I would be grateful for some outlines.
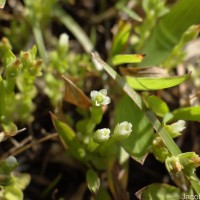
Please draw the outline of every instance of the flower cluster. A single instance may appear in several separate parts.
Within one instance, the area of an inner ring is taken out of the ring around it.
[[[112,135],[113,138],[117,140],[123,140],[129,137],[132,131],[132,124],[126,121],[125,121],[121,123],[116,126]],[[111,133],[110,129],[104,128],[103,129],[99,129],[95,132],[94,139],[95,142],[99,143],[107,141],[110,137],[110,131]]]
[[[117,140],[122,140],[128,138],[132,131],[132,125],[130,122],[124,121],[124,122],[117,124],[112,135],[113,138]],[[110,97],[107,96],[107,90],[105,89],[103,89],[99,91],[91,91],[90,95],[91,97],[93,106],[97,108],[108,104],[111,102]],[[99,129],[95,132],[94,137],[94,141],[98,143],[105,142],[105,141],[109,140],[111,131],[109,130],[111,129],[104,128],[103,129]],[[97,112],[96,115],[98,114]]]

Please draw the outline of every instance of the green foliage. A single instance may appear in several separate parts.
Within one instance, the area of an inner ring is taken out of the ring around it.
[[[96,193],[99,189],[100,185],[100,181],[97,174],[96,173],[96,172],[90,169],[89,169],[86,174],[86,178],[88,186],[88,187],[92,193],[93,192]]]
[[[157,116],[164,117],[169,111],[169,109],[167,105],[163,100],[156,96],[146,93],[144,93],[142,97],[143,97],[144,101],[148,108],[154,112]]]
[[[128,41],[130,34],[131,28],[131,24],[123,22],[124,21],[120,21],[117,26],[117,32],[114,37],[113,39],[111,53],[111,58],[115,55],[121,53],[121,52],[125,47],[125,46],[128,42]]]
[[[124,54],[126,55],[116,55],[111,58],[111,64],[114,66],[127,63],[140,63],[142,60],[144,56],[143,55],[135,54],[130,55]]]
[[[90,11],[95,8],[95,14],[81,12],[76,16],[73,9],[71,10],[77,1],[34,0],[24,0],[23,4],[16,2],[16,8],[23,10],[18,19],[14,7],[11,21],[7,28],[3,27],[2,31],[9,39],[3,38],[0,43],[0,142],[1,142],[18,133],[18,124],[30,127],[35,117],[34,112],[37,108],[37,99],[44,98],[51,103],[51,108],[55,114],[50,113],[54,127],[67,151],[67,163],[74,167],[78,161],[86,176],[87,186],[96,199],[121,199],[126,197],[129,158],[133,158],[138,162],[143,164],[148,154],[152,153],[158,161],[164,163],[172,179],[176,183],[177,187],[164,184],[152,184],[138,191],[136,195],[139,199],[180,199],[185,195],[200,193],[200,182],[194,170],[200,165],[199,156],[194,152],[182,153],[173,139],[180,136],[185,128],[185,121],[200,121],[200,105],[193,107],[187,104],[183,107],[171,109],[166,93],[163,89],[189,83],[188,89],[192,90],[195,83],[199,87],[195,82],[199,77],[198,71],[195,78],[189,73],[174,75],[176,70],[170,71],[181,64],[186,68],[184,61],[185,55],[184,48],[189,42],[198,37],[200,16],[198,11],[200,4],[198,0],[180,0],[170,6],[166,0],[118,1],[102,14],[107,5],[106,1],[91,4]],[[18,177],[11,174],[17,165],[12,165],[12,160],[7,159],[0,162],[0,182],[1,188],[0,199],[23,199],[23,191],[30,182],[30,175],[24,173]],[[93,63],[89,55],[95,48],[90,38],[96,38],[94,42],[99,43],[99,34],[106,40],[98,48],[104,50],[99,53],[106,57],[106,63],[101,59],[98,52],[92,53]],[[58,175],[41,195],[44,199],[61,179],[62,175]],[[187,179],[190,185],[185,190],[181,177]],[[112,23],[112,32],[107,26],[111,28],[108,18],[113,18]],[[103,69],[114,79],[114,84],[108,77]],[[0,2],[0,7],[4,8],[5,0]],[[42,59],[37,58],[37,48]],[[148,91],[143,94],[134,90]],[[149,90],[155,90],[152,94],[148,93]],[[33,46],[27,51],[21,50]],[[126,77],[119,76],[118,71]],[[91,99],[87,98],[89,91]],[[74,104],[71,108],[68,103]],[[94,89],[105,88],[98,91]],[[80,196],[82,198],[85,188]],[[69,37],[64,31],[69,32]],[[54,30],[59,26],[60,30]],[[109,32],[113,33],[113,38]],[[166,92],[170,93],[170,89]]]
[[[174,67],[183,61],[185,54],[185,52],[181,50],[188,44],[186,43],[190,42],[192,40],[196,39],[200,31],[200,26],[198,25],[192,25],[185,31],[181,37],[180,41],[175,46],[168,57],[164,62],[163,64],[166,68],[170,68]]]
[[[136,47],[139,51],[143,47],[148,40],[148,39],[151,35],[152,30],[154,29],[160,17],[164,16],[169,10],[166,6],[166,4],[165,6],[166,0],[143,0],[142,3],[143,10],[144,10],[146,15],[142,24],[135,29],[137,34],[139,35],[138,42],[137,46]]]
[[[172,112],[173,114],[173,118],[176,119],[180,119],[192,121],[199,121],[200,119],[200,106],[196,106],[192,107],[185,107],[177,109]]]
[[[200,18],[200,13],[199,15],[198,9],[200,5],[200,2],[195,0],[190,1],[184,0],[179,0],[173,7],[168,14],[167,14],[160,20],[158,24],[153,31],[153,32],[147,41],[145,41],[145,45],[143,47],[141,52],[146,53],[152,55],[147,57],[143,60],[142,65],[145,66],[150,66],[157,65],[161,63],[168,57],[175,46],[180,41],[181,37],[188,28],[193,25],[199,22]]]
[[[172,137],[167,129],[164,125],[160,124],[159,120],[155,117],[154,113],[146,108],[140,96],[124,82],[120,76],[106,63],[96,54],[94,53],[92,54],[95,64],[98,65],[102,66],[113,79],[119,84],[132,100],[139,109],[144,112],[144,113],[147,117],[153,126],[153,127],[158,134],[162,139],[162,140],[166,146],[167,150],[170,154],[165,154],[165,156],[172,155],[172,156],[176,156],[181,155],[181,151],[180,150],[176,144],[172,139]],[[193,170],[193,173],[189,173],[189,175],[186,171],[185,174],[189,180],[194,189],[196,193],[200,192],[199,181]],[[162,156],[161,159],[163,159],[164,158]],[[165,157],[164,157],[165,160],[167,158]]]
[[[65,143],[67,145],[68,145],[69,150],[72,155],[79,160],[83,160],[85,157],[86,156],[85,151],[80,143],[78,138],[74,131],[65,123],[62,122],[58,120],[52,115],[52,117],[55,127],[57,131],[58,132]]]
[[[127,83],[133,88],[137,90],[156,90],[163,89],[171,87],[178,85],[183,82],[187,80],[190,76],[190,74],[187,74],[182,76],[162,77],[135,77],[127,76],[126,79]]]
[[[1,105],[0,114],[2,126],[5,132],[16,132],[16,127],[12,122],[16,121],[20,119],[23,122],[28,122],[30,123],[33,119],[32,112],[34,111],[35,107],[32,99],[36,96],[37,92],[35,85],[35,80],[37,76],[41,76],[41,67],[42,61],[36,59],[36,55],[37,51],[36,46],[35,46],[30,50],[26,52],[21,51],[18,59],[11,50],[11,47],[7,39],[3,38],[0,44],[0,54],[3,59],[2,60],[4,71],[0,78],[1,98]],[[15,88],[17,88],[17,93]]]

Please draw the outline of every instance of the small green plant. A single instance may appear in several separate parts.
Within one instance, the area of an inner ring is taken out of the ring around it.
[[[0,162],[0,199],[23,199],[23,191],[30,182],[30,175],[12,172],[19,164],[13,155],[7,158],[7,154],[16,155],[34,146],[31,159],[36,158],[42,162],[39,177],[51,171],[51,175],[56,177],[49,186],[45,185],[51,181],[49,177],[42,182],[46,188],[40,198],[51,197],[55,198],[65,172],[57,170],[45,170],[55,162],[54,157],[63,161],[58,164],[81,169],[81,173],[85,174],[85,182],[75,191],[81,191],[78,199],[84,199],[85,194],[88,198],[98,199],[130,200],[127,190],[132,171],[128,163],[132,159],[143,165],[149,153],[164,165],[174,185],[159,183],[153,183],[143,188],[136,193],[137,199],[174,199],[178,200],[200,194],[200,182],[195,170],[200,166],[200,157],[195,151],[182,152],[175,141],[184,135],[190,121],[198,122],[200,118],[199,93],[199,71],[194,63],[186,59],[184,48],[191,41],[198,38],[200,30],[199,26],[200,16],[199,12],[200,2],[196,0],[181,0],[170,4],[165,0],[152,0],[132,1],[119,0],[110,2],[102,1],[86,1],[24,0],[22,1],[8,1],[12,15],[2,11],[1,16],[7,22],[2,24],[1,33],[5,35],[0,42],[0,142],[9,141],[15,144],[15,149],[6,153]],[[26,144],[26,138],[19,144],[11,137],[26,129],[31,136],[30,143]],[[55,136],[61,139],[52,142],[47,149],[41,143]],[[38,158],[42,149],[45,149],[45,159]],[[182,93],[193,94],[192,98],[181,97]],[[44,138],[39,139],[35,136],[34,130]],[[4,7],[6,0],[1,0],[0,8]],[[35,148],[40,153],[33,156]],[[84,8],[88,8],[88,12],[84,12]],[[26,127],[18,130],[18,126]],[[91,193],[87,192],[86,184]],[[194,104],[193,98],[198,98]],[[55,129],[57,133],[50,134]],[[106,61],[101,59],[101,54]],[[190,68],[194,71],[191,75]],[[59,155],[64,151],[64,156]],[[50,112],[51,121],[48,117]],[[175,90],[170,88],[176,86]],[[65,187],[65,183],[60,187]]]
[[[98,198],[103,198],[101,191],[106,189],[103,187],[102,189],[98,175],[101,170],[107,170],[110,175],[112,168],[109,168],[114,165],[115,162],[119,162],[120,154],[122,150],[121,142],[129,137],[132,132],[132,124],[126,121],[117,124],[112,132],[109,128],[103,128],[95,130],[96,125],[102,122],[103,115],[107,106],[107,105],[111,103],[110,97],[107,96],[107,89],[103,89],[99,91],[91,91],[90,95],[91,97],[91,106],[88,112],[89,112],[87,116],[77,123],[75,132],[66,124],[56,118],[56,116],[52,115],[52,119],[56,129],[63,140],[68,147],[68,151],[77,159],[89,168],[86,173],[88,186],[91,191],[97,193]],[[112,177],[110,180],[110,188],[113,183]],[[113,195],[116,195],[114,189],[113,187]]]
[[[0,88],[1,92],[0,109],[0,115],[1,127],[6,134],[15,134],[17,128],[13,122],[14,122],[20,119],[23,122],[27,122],[29,123],[33,121],[32,112],[34,111],[35,107],[32,99],[36,96],[37,92],[35,85],[35,80],[37,76],[41,76],[41,68],[42,60],[36,60],[36,54],[37,50],[35,45],[29,52],[21,52],[18,59],[11,50],[11,46],[9,42],[6,38],[3,38],[0,44],[0,54],[2,59],[3,67],[3,72],[0,77]]]

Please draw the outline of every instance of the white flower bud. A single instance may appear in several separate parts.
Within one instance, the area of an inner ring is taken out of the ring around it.
[[[6,160],[6,165],[9,167],[13,167],[17,165],[17,159],[13,156],[9,156]]]
[[[183,120],[178,120],[178,121],[170,125],[172,132],[176,133],[180,133],[181,132],[186,128],[185,125],[185,121]]]
[[[103,129],[99,129],[95,132],[94,139],[95,142],[99,143],[107,141],[110,137],[110,129],[104,128]]]
[[[62,33],[60,36],[59,41],[59,46],[66,46],[64,47],[68,46],[69,41],[69,37],[66,33]]]
[[[132,131],[132,124],[126,121],[125,121],[121,123],[116,125],[113,135],[113,137],[118,140],[126,139],[128,136],[129,138],[129,136]]]
[[[111,101],[109,97],[107,95],[107,90],[105,89],[100,90],[99,92],[94,90],[93,92],[92,90],[90,94],[93,104],[98,107],[101,106],[109,104]]]

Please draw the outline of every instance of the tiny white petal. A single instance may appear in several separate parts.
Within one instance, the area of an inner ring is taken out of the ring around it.
[[[95,98],[98,94],[99,92],[95,90],[93,92],[92,90],[90,94],[91,98]]]
[[[107,95],[107,90],[105,89],[101,89],[99,92],[105,96]]]
[[[185,121],[183,120],[178,120],[178,121],[170,125],[174,133],[175,132],[181,132],[186,128],[185,125]]]
[[[110,103],[111,101],[109,97],[105,97],[104,102],[103,100],[102,105],[106,105]]]

